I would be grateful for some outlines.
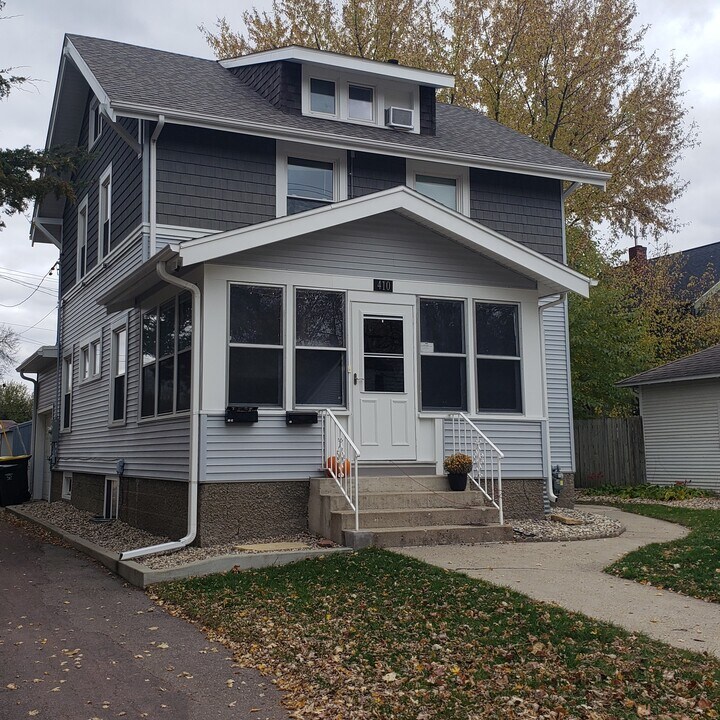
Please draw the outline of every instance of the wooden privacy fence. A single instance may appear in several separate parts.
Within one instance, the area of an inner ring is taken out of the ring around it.
[[[575,486],[583,488],[596,487],[608,484],[617,485],[637,485],[645,482],[645,459],[642,420],[640,416],[625,418],[602,418],[583,420],[576,420],[574,425],[576,464]]]

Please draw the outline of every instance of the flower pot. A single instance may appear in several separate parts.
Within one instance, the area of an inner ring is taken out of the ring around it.
[[[449,473],[448,477],[450,489],[454,491],[465,491],[467,484],[467,473]]]

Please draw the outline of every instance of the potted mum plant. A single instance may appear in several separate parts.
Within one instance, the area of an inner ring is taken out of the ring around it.
[[[455,453],[444,459],[444,469],[448,475],[450,489],[454,491],[465,491],[467,484],[467,476],[472,468],[472,461],[471,457],[463,453]]]

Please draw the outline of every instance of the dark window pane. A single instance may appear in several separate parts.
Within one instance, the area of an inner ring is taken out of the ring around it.
[[[283,354],[281,349],[247,348],[231,347],[230,351],[229,364],[229,403],[249,406],[262,405],[282,406],[282,368]]]
[[[344,347],[345,299],[344,293],[314,290],[298,289],[296,293],[296,341],[298,345],[316,347]]]
[[[232,285],[230,293],[230,341],[234,343],[262,344],[271,345],[282,345],[282,288],[277,288],[241,285]]]
[[[70,428],[71,410],[71,394],[67,393],[64,397],[63,410],[63,428]]]
[[[330,202],[333,200],[333,163],[293,158],[288,158],[288,184],[287,195],[292,196]]]
[[[404,358],[365,357],[364,364],[364,389],[368,392],[404,392]]]
[[[142,329],[142,340],[143,364],[154,361],[156,357],[156,340],[157,318],[155,310],[143,314]]]
[[[159,311],[159,335],[158,356],[161,358],[169,355],[173,355],[175,351],[175,301],[174,299],[160,306]]]
[[[375,318],[364,317],[364,353],[403,355],[403,319]]]
[[[311,210],[329,205],[327,201],[317,200],[312,200],[301,198],[297,198],[287,197],[287,214],[290,215]]]
[[[439,357],[424,355],[421,359],[421,401],[423,410],[466,410],[467,395],[466,388],[466,359],[462,357]]]
[[[363,120],[372,121],[373,117],[373,88],[351,85],[349,87],[348,114],[350,118]]]
[[[191,370],[191,352],[187,351],[178,355],[177,364],[177,385],[176,412],[184,411],[190,408]]]
[[[335,82],[318,79],[311,79],[310,84],[311,100],[311,110],[314,112],[319,112],[331,114],[335,114]]]
[[[519,356],[518,334],[518,309],[516,305],[504,304],[476,303],[476,324],[477,354],[484,355],[494,355]]]
[[[113,420],[115,421],[124,419],[125,411],[125,376],[123,375],[114,378],[113,383]]]
[[[141,416],[144,417],[155,415],[155,384],[156,366],[153,364],[143,368],[142,373],[142,389]]]
[[[184,292],[179,296],[178,307],[178,352],[186,349],[191,346],[192,336],[192,295],[188,292]]]
[[[461,301],[425,299],[420,301],[420,311],[421,343],[432,343],[432,349],[426,348],[421,348],[422,352],[449,353],[464,353],[464,336],[463,305]]]
[[[345,406],[345,351],[309,350],[300,350],[296,350],[296,400],[297,404],[331,406]]]
[[[456,179],[450,178],[438,177],[423,175],[416,175],[415,186],[416,191],[452,209],[457,209]]]
[[[520,360],[477,359],[478,406],[480,410],[488,410],[514,412],[522,412],[521,384],[520,375]]]
[[[174,357],[171,356],[159,362],[158,391],[158,414],[169,413],[173,411],[174,389]]]

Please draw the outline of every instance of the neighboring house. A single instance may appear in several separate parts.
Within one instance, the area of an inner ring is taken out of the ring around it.
[[[49,196],[35,207],[33,239],[60,247],[61,293],[52,499],[65,495],[80,508],[107,513],[119,505],[120,516],[132,524],[175,537],[194,530],[196,481],[199,542],[272,535],[307,528],[309,482],[336,448],[322,449],[322,413],[327,433],[339,431],[324,410],[330,409],[359,449],[364,475],[398,474],[397,487],[413,475],[442,473],[442,461],[459,439],[450,415],[462,411],[501,449],[506,515],[541,514],[552,465],[567,474],[569,486],[574,468],[566,308],[567,291],[588,295],[591,281],[565,266],[563,196],[582,183],[604,186],[608,176],[488,119],[477,111],[436,103],[436,90],[453,86],[452,76],[293,46],[218,62],[71,34],[65,40],[47,145],[80,144],[93,154],[74,179],[81,184],[77,205]],[[463,417],[455,419],[467,437],[480,438]]]
[[[640,410],[643,422],[647,482],[665,485],[688,481],[694,487],[720,491],[720,344],[626,379],[617,384],[622,387],[637,388]]]

